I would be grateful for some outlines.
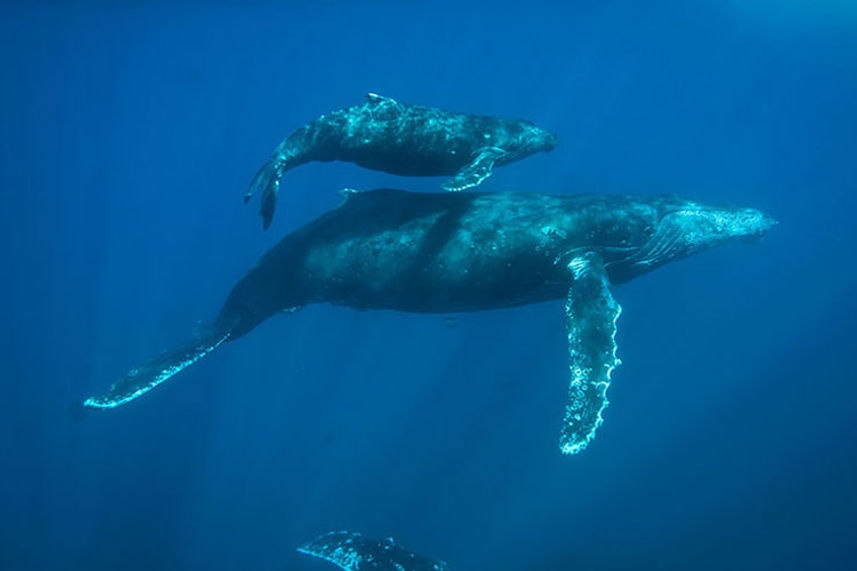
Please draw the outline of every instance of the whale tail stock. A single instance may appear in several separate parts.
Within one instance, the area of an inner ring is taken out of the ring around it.
[[[113,383],[107,391],[99,395],[87,398],[83,403],[86,408],[105,409],[114,408],[125,404],[149,391],[198,361],[232,337],[231,331],[217,328],[211,328],[196,335],[190,340],[162,353],[139,366],[128,371]]]

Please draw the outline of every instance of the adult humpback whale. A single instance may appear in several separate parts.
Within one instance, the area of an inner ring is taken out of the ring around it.
[[[366,103],[326,114],[291,133],[276,149],[270,159],[256,174],[245,196],[245,204],[258,189],[262,191],[261,213],[265,229],[271,224],[281,177],[285,171],[311,161],[347,161],[371,169],[406,176],[455,176],[442,186],[447,190],[458,191],[477,186],[492,173],[493,167],[511,163],[537,152],[551,150],[558,142],[556,134],[542,129],[525,120],[511,120],[452,112],[434,108],[400,103],[390,98],[370,93]]]
[[[571,368],[569,395],[560,441],[562,452],[574,454],[585,447],[601,422],[611,373],[617,365],[615,335],[620,308],[611,295],[610,284],[625,282],[666,263],[736,239],[763,235],[775,222],[756,209],[708,206],[676,196],[637,197],[584,195],[553,196],[524,193],[413,193],[395,190],[378,190],[362,193],[346,192],[345,203],[284,238],[233,288],[215,321],[194,339],[145,363],[120,377],[106,393],[85,400],[87,407],[108,408],[119,406],[147,392],[229,340],[237,339],[277,312],[323,302],[364,309],[390,309],[411,312],[444,313],[486,310],[565,298]]]

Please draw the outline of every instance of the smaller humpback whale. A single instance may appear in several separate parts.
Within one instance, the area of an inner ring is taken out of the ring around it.
[[[442,186],[445,190],[458,191],[475,187],[492,174],[493,168],[519,160],[537,152],[550,150],[559,142],[556,134],[542,129],[526,120],[511,120],[452,112],[434,108],[400,103],[390,98],[370,93],[366,103],[326,114],[293,132],[278,146],[270,159],[256,174],[245,196],[245,204],[256,191],[262,190],[261,216],[266,230],[271,223],[281,178],[285,171],[311,161],[346,161],[367,168],[405,176],[454,176]]]
[[[559,448],[565,453],[576,453],[587,446],[601,422],[611,375],[617,365],[615,336],[620,307],[611,294],[611,285],[625,282],[668,263],[728,242],[764,235],[776,222],[758,210],[728,206],[711,206],[675,196],[543,195],[528,193],[414,193],[392,190],[347,193],[343,204],[282,239],[234,287],[213,323],[188,342],[153,359],[121,376],[106,393],[86,400],[84,406],[109,409],[133,400],[186,368],[226,342],[239,338],[276,313],[315,303],[329,303],[361,309],[389,309],[408,312],[445,314],[495,309],[564,298],[571,374]]]
[[[407,550],[390,538],[379,540],[369,539],[358,533],[341,531],[328,533],[298,547],[297,552],[315,557],[333,564],[345,571],[452,571],[445,562],[432,560]]]

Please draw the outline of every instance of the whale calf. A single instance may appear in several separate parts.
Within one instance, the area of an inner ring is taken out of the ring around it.
[[[294,131],[277,147],[269,161],[257,172],[245,196],[245,204],[257,190],[262,192],[261,212],[264,228],[268,228],[273,217],[280,180],[285,171],[311,161],[340,161],[351,162],[367,168],[404,176],[454,176],[442,186],[447,190],[459,191],[474,187],[491,175],[494,167],[514,162],[537,152],[550,150],[558,143],[557,135],[524,120],[512,120],[453,112],[435,108],[401,103],[391,98],[369,93],[365,103],[326,114]]]
[[[185,344],[164,353],[121,376],[105,393],[85,400],[85,407],[112,408],[136,399],[229,341],[239,338],[273,315],[315,303],[329,303],[361,309],[386,309],[422,313],[453,313],[496,309],[556,299],[564,299],[571,375],[560,439],[560,450],[571,455],[587,447],[601,421],[611,374],[619,362],[616,356],[616,323],[621,310],[611,292],[611,285],[622,283],[668,263],[725,243],[764,235],[776,221],[752,208],[706,205],[677,196],[545,195],[526,193],[420,193],[384,189],[365,192],[346,191],[344,203],[282,239],[232,289],[214,322]]]

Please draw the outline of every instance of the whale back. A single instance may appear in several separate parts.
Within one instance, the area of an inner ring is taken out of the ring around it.
[[[412,220],[440,213],[465,210],[479,197],[481,193],[418,193],[386,188],[367,191],[343,191],[344,199],[340,206],[312,221],[297,231],[295,235],[307,234],[312,236],[316,243],[322,242],[327,238],[339,240],[354,236],[367,236],[402,226]]]

